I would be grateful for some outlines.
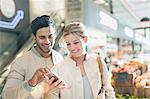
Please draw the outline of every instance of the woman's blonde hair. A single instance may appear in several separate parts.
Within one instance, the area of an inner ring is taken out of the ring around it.
[[[83,23],[79,22],[73,22],[69,24],[65,27],[63,37],[69,35],[69,34],[73,34],[77,35],[81,37],[83,37],[87,36],[86,32],[85,31],[85,25],[84,27]]]

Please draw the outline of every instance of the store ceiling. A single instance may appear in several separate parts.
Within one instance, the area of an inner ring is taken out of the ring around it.
[[[145,17],[146,17],[150,18],[150,0],[112,0],[113,12],[113,14],[122,24],[127,25],[131,28],[133,29],[138,28],[146,27],[150,27],[150,21],[145,22],[141,22],[140,20]]]
[[[112,1],[113,10],[113,14],[116,19],[118,19],[118,21],[124,25],[126,25],[133,29],[138,28],[144,27],[148,27],[150,26],[150,22],[140,22],[141,19],[145,17],[150,17],[150,0],[92,0],[94,1],[98,1],[99,3],[103,3]],[[30,0],[30,4],[32,5],[31,7],[32,11],[31,9],[32,14],[31,16],[31,20],[40,13],[49,13],[54,10],[56,9],[60,11],[61,8],[61,10],[63,9],[64,11],[64,1],[66,0],[60,0],[63,2],[59,3],[57,3],[61,1],[59,0],[53,0],[53,2],[48,0],[44,0],[46,1],[44,3],[43,0],[38,0],[38,3],[37,0]],[[39,9],[40,8],[41,11],[38,11]],[[39,7],[37,7],[38,4]],[[40,7],[39,5],[40,3]],[[109,9],[109,6],[108,7]],[[63,13],[64,15],[64,12]]]
[[[30,6],[30,21],[32,21],[35,17],[46,14],[46,15],[59,14],[64,20],[64,9],[65,5],[64,0],[43,0],[45,1],[41,0],[29,0]]]

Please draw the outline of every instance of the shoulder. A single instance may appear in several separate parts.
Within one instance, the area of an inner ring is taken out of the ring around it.
[[[105,59],[101,56],[97,54],[93,53],[89,55],[91,59],[96,59],[96,61],[99,57],[101,59],[99,60],[103,60]]]
[[[96,60],[98,56],[99,55],[95,54],[91,53],[93,54],[88,54],[88,58],[86,59],[91,60]]]
[[[52,71],[55,70],[55,71],[58,70],[56,71],[60,70],[64,70],[66,68],[70,68],[68,67],[72,66],[73,62],[69,57],[66,57],[66,58],[54,66],[52,67]]]
[[[52,54],[56,57],[58,57],[63,58],[61,54],[56,51],[52,49]]]
[[[95,64],[95,65],[99,63],[99,62],[103,64],[101,65],[105,65],[104,59],[100,56],[96,54],[89,54],[87,60],[86,59],[87,63],[91,64],[89,63],[94,64]]]
[[[72,61],[69,57],[66,57],[65,59],[60,62],[61,63],[56,64],[56,66],[66,67],[68,63],[69,64],[73,62]]]
[[[33,53],[30,51],[26,51],[28,52],[22,53],[24,54],[20,56],[15,58],[14,62],[24,62],[25,64],[26,61],[29,62],[28,60],[30,60],[32,56],[31,54]]]

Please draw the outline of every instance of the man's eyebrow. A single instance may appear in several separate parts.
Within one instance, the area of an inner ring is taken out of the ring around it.
[[[55,34],[49,34],[49,36],[53,36]]]
[[[39,37],[46,37],[44,35],[40,35]]]

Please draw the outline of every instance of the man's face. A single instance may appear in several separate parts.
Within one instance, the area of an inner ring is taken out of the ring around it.
[[[35,38],[35,39],[37,46],[42,52],[47,53],[51,52],[51,50],[54,44],[54,38],[55,40],[54,35],[54,29],[49,27],[42,27],[44,28],[40,28],[37,32]]]

